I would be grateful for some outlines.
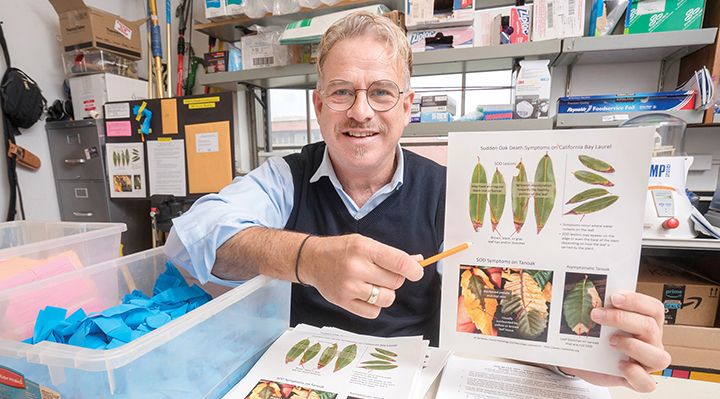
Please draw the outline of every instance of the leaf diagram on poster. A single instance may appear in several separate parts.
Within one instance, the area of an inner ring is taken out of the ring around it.
[[[107,168],[109,177],[110,193],[112,198],[141,198],[146,197],[145,157],[142,143],[106,143]]]
[[[444,243],[473,242],[469,249],[445,259],[442,277],[441,346],[446,349],[591,370],[618,375],[617,363],[623,356],[609,346],[608,338],[616,330],[595,324],[590,317],[592,310],[605,304],[607,296],[616,292],[633,290],[638,268],[653,128],[625,128],[610,130],[593,130],[513,132],[467,132],[450,134],[448,150],[448,176]]]

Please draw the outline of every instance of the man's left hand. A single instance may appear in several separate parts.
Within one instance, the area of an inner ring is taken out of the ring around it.
[[[628,356],[628,360],[619,362],[619,368],[623,377],[603,374],[568,368],[560,368],[563,372],[574,375],[596,385],[609,386],[625,386],[640,392],[652,392],[657,384],[649,373],[665,369],[671,362],[671,355],[664,350],[662,339],[664,320],[664,307],[661,302],[654,298],[638,293],[617,293],[610,298],[614,308],[597,308],[592,311],[591,317],[595,322],[604,326],[615,327],[622,331],[616,332],[610,339],[610,345]]]

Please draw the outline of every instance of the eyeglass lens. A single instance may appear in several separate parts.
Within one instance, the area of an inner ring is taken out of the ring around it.
[[[388,80],[381,80],[373,82],[367,89],[355,89],[352,83],[344,81],[333,81],[329,83],[324,91],[324,96],[326,104],[332,109],[336,111],[345,111],[351,108],[355,103],[358,91],[366,90],[366,98],[371,108],[378,112],[388,111],[397,104],[401,93],[398,86],[395,82]]]

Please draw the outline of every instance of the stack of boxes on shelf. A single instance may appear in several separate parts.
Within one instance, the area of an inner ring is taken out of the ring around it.
[[[720,367],[717,360],[720,355],[720,327],[720,317],[719,308],[720,294],[720,283],[690,270],[685,270],[671,261],[650,257],[643,257],[638,278],[637,291],[660,300],[665,308],[665,323],[663,341],[666,349],[672,356],[672,364],[660,374],[666,376],[715,382],[720,382]]]
[[[63,50],[62,59],[71,92],[75,119],[94,118],[103,118],[103,104],[108,101],[115,101],[147,97],[147,82],[137,79],[137,60],[142,59],[139,28],[146,20],[130,21],[98,9],[86,6],[82,1],[58,0],[50,0],[59,17]]]

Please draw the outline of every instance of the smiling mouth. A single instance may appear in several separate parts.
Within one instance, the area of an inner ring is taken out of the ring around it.
[[[374,136],[378,134],[378,132],[370,131],[345,131],[344,130],[343,135],[350,137],[357,138],[363,138],[370,137]]]

